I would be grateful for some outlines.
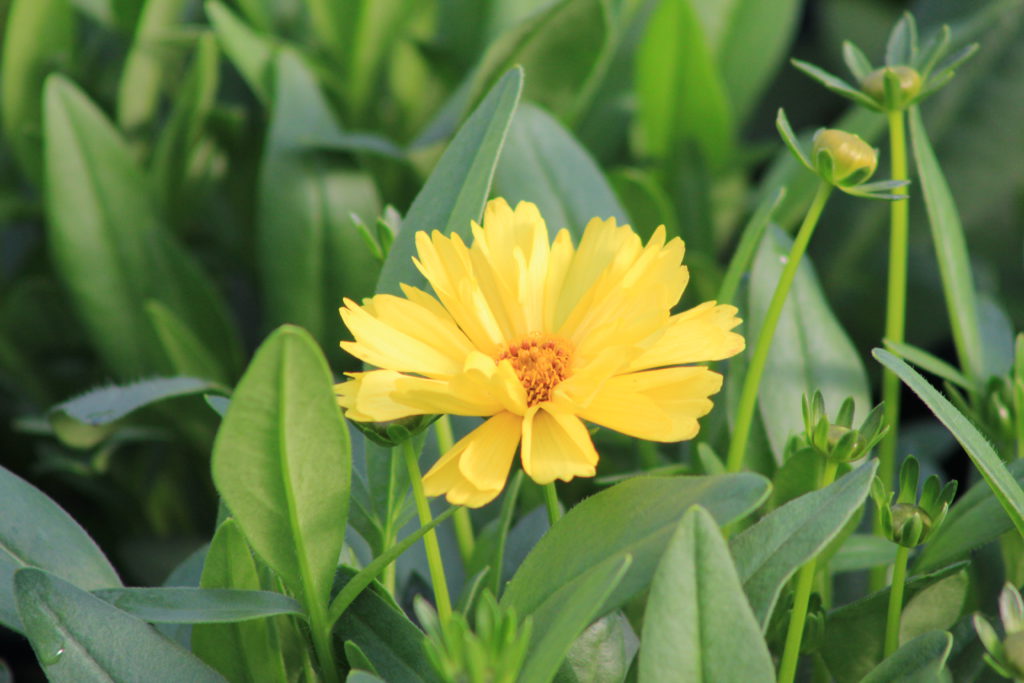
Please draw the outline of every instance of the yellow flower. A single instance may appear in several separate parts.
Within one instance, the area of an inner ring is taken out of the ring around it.
[[[645,247],[629,226],[616,226],[615,219],[589,221],[577,249],[564,228],[550,244],[545,223],[534,203],[520,202],[514,212],[502,198],[487,204],[482,227],[473,222],[473,244],[467,247],[458,235],[416,233],[417,265],[437,296],[403,284],[404,297],[377,294],[361,306],[348,299],[339,312],[356,341],[340,343],[343,349],[380,370],[352,374],[353,379],[337,387],[338,400],[351,420],[386,421],[421,414],[444,413],[488,418],[440,458],[424,478],[425,492],[433,496],[446,494],[449,502],[478,508],[494,499],[504,486],[518,446],[524,471],[538,484],[594,475],[598,457],[584,420],[642,439],[671,442],[693,438],[712,404],[708,397],[721,389],[722,376],[703,366],[683,365],[725,359],[744,349],[744,338],[730,330],[740,323],[734,307],[708,302],[673,316],[670,311],[688,282],[683,243],[677,238],[666,243],[664,227],[658,227]]]

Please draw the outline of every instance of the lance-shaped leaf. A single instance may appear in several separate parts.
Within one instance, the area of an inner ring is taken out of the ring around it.
[[[106,602],[45,571],[33,568],[18,570],[14,579],[19,612],[27,635],[48,679],[58,683],[74,683],[152,680],[155,671],[173,675],[174,679],[200,682],[223,682],[224,678],[193,655],[164,637],[143,621],[112,606]]]
[[[274,332],[260,347],[236,389],[214,444],[212,469],[215,485],[252,547],[309,609],[326,604],[346,527],[351,469],[348,435],[335,400],[330,372],[314,340],[300,328],[284,326]]]
[[[444,153],[407,213],[383,266],[377,285],[378,293],[401,294],[400,283],[421,287],[426,282],[413,263],[416,232],[438,230],[446,234],[456,233],[470,241],[471,221],[479,219],[490,190],[491,180],[522,88],[523,71],[515,67],[501,78],[461,128]]]
[[[877,468],[877,461],[870,461],[844,476],[826,488],[806,494],[787,503],[732,539],[730,545],[736,565],[737,571],[754,613],[762,627],[766,627],[776,601],[784,584],[797,569],[823,549],[842,529],[868,496],[872,479]]]
[[[721,681],[770,682],[774,680],[774,666],[758,622],[743,595],[741,584],[721,531],[713,518],[699,506],[691,509],[680,522],[662,557],[652,583],[645,613],[639,667],[639,683],[670,683],[674,681]]]
[[[287,614],[305,616],[302,608],[297,601],[283,594],[270,591],[187,587],[160,587],[156,588],[121,588],[95,590],[93,594],[120,609],[148,622],[159,623],[214,623],[246,621],[268,616]]]
[[[0,500],[3,506],[3,513],[0,517],[0,624],[17,631],[23,630],[16,610],[13,577],[18,569],[29,567],[44,569],[86,590],[121,586],[121,582],[112,566],[99,548],[78,523],[52,500],[32,485],[0,466]]]

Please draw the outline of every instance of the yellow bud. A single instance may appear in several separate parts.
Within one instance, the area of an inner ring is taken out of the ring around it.
[[[832,165],[829,180],[835,184],[848,185],[858,184],[867,180],[874,172],[877,165],[877,152],[858,136],[836,129],[822,129],[815,134],[812,147],[813,162],[819,167],[819,172],[826,171],[821,167],[820,154],[827,151],[831,157]]]
[[[864,92],[881,104],[886,104],[885,85],[885,73],[889,70],[893,71],[899,79],[900,95],[901,102],[895,103],[895,107],[901,107],[915,97],[920,91],[922,85],[920,76],[916,70],[907,66],[897,66],[893,67],[885,67],[875,70],[862,80],[861,87]]]

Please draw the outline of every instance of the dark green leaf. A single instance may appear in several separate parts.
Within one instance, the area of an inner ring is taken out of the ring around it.
[[[945,672],[945,662],[950,652],[953,642],[952,634],[944,631],[930,631],[906,643],[863,678],[861,683],[931,683],[947,680],[951,680]]]
[[[122,385],[115,385],[94,389],[55,406],[51,410],[51,416],[61,415],[92,426],[97,426],[110,424],[143,407],[168,399],[202,393],[226,393],[227,389],[221,385],[207,380],[190,377],[159,377]]]
[[[993,448],[970,421],[911,367],[887,351],[875,348],[872,353],[876,359],[896,374],[919,397],[949,430],[962,446],[1020,533],[1024,535],[1024,492]]]
[[[446,234],[457,233],[469,241],[471,221],[479,219],[489,192],[492,176],[522,87],[523,71],[517,68],[507,73],[492,89],[456,135],[414,201],[403,221],[401,231],[397,235],[382,269],[376,290],[381,293],[401,294],[400,283],[421,287],[425,280],[411,261],[415,251],[415,232],[438,230]]]
[[[143,307],[150,298],[166,305],[216,355],[228,375],[235,371],[240,361],[240,342],[223,300],[189,253],[168,234],[155,205],[145,176],[138,168],[129,147],[102,112],[77,87],[60,75],[49,76],[45,90],[45,142],[48,236],[54,266],[69,289],[73,304],[99,354],[118,376],[132,379],[159,371],[168,365]]]
[[[38,183],[42,176],[41,144],[42,136],[41,96],[43,91],[43,81],[48,72],[70,58],[74,44],[74,16],[68,0],[13,0],[7,9],[0,70],[0,115],[5,136],[12,151],[23,172],[34,182]]]
[[[1013,524],[989,486],[984,482],[979,482],[966,491],[950,508],[947,516],[940,527],[930,538],[915,561],[914,567],[917,572],[930,571],[959,559],[972,549],[991,542],[1013,529]],[[1010,473],[1020,484],[1024,485],[1024,460],[1015,460],[1007,466]]]
[[[125,588],[94,590],[93,594],[120,609],[148,622],[163,623],[212,623],[245,621],[280,614],[304,615],[301,606],[293,599],[282,594],[268,591],[209,588],[167,587],[163,588]]]
[[[495,194],[503,197],[514,207],[521,199],[536,203],[547,224],[551,238],[561,228],[568,228],[577,242],[590,218],[616,218],[619,224],[630,224],[630,220],[598,166],[589,154],[558,121],[544,111],[525,102],[517,110],[508,132],[507,142],[496,170],[494,180]]]
[[[425,636],[405,615],[377,584],[361,592],[335,625],[333,635],[337,642],[353,641],[371,662],[377,672],[384,680],[414,683],[439,681],[439,677],[429,659],[423,643]],[[353,578],[355,571],[346,567],[339,567],[336,587],[343,587],[344,583]]]
[[[358,300],[371,293],[376,276],[370,251],[356,230],[351,216],[354,212],[365,221],[378,214],[375,186],[365,173],[343,165],[340,158],[314,151],[321,141],[330,142],[342,134],[314,77],[295,51],[281,48],[273,62],[274,86],[274,107],[260,171],[258,198],[258,251],[269,321],[273,324],[292,323],[306,328],[325,349],[335,349],[344,329],[336,310],[346,295]]]
[[[0,467],[0,497],[4,511],[0,518],[0,624],[18,631],[23,630],[16,611],[13,578],[18,568],[35,567],[52,572],[86,590],[121,586],[120,581],[115,571],[100,549],[79,524],[52,500],[32,485],[5,469]]]
[[[805,562],[819,553],[842,529],[867,498],[878,462],[871,460],[822,490],[812,492],[790,501],[732,539],[730,544],[739,577],[758,622],[766,627],[776,601],[785,583]]]
[[[595,616],[601,615],[618,607],[648,585],[667,542],[685,511],[695,504],[703,505],[722,525],[742,516],[762,503],[768,492],[768,481],[757,475],[745,473],[707,477],[636,477],[596,494],[574,507],[550,529],[526,558],[508,585],[501,601],[503,605],[513,607],[520,616],[534,615],[535,623],[542,623],[546,615],[557,613],[557,606],[548,601],[554,593],[608,558],[631,555],[633,560],[623,580]]]
[[[927,211],[955,343],[961,367],[967,376],[976,381],[983,381],[985,364],[983,345],[980,338],[976,296],[972,278],[969,254],[958,212],[954,199],[930,144],[918,107],[914,106],[908,112],[912,147]]]
[[[217,0],[208,0],[205,5],[206,13],[224,51],[260,101],[266,103],[271,102],[272,80],[272,62],[276,45],[270,37],[263,35],[249,27],[222,3]]]
[[[631,557],[627,555],[610,557],[569,583],[563,585],[548,597],[547,601],[535,611],[531,641],[519,679],[523,683],[546,683],[553,679],[576,637],[595,619],[602,604],[618,585],[631,563]]]
[[[192,651],[230,680],[267,680],[281,682],[287,680],[279,642],[268,622],[261,620],[243,623],[206,625],[199,624],[192,628]],[[229,517],[218,528],[210,545],[200,583],[203,588],[230,588],[254,591],[260,588],[258,570],[250,549],[236,521]]]
[[[197,681],[225,681],[222,677],[191,654],[160,635],[142,620],[121,611],[102,600],[45,571],[28,568],[19,570],[14,577],[19,612],[27,635],[49,681],[71,683],[151,680],[154,672],[171,673],[178,680]]]
[[[820,652],[834,679],[840,683],[857,683],[882,661],[889,588],[831,611],[827,616],[824,635]],[[956,619],[962,607],[963,592],[967,585],[964,562],[929,574],[911,577],[906,584],[904,615],[901,621],[901,640],[908,640],[928,630],[949,628]],[[910,634],[904,630],[909,613],[910,618],[922,606],[932,606],[940,611],[946,610],[942,624],[932,620],[932,625]],[[950,599],[950,590],[960,594],[960,603]]]
[[[781,460],[786,442],[792,434],[803,432],[801,406],[802,397],[820,390],[830,410],[834,410],[848,397],[854,397],[856,414],[866,416],[871,407],[867,375],[859,354],[837,320],[829,305],[809,259],[805,256],[799,267],[775,331],[759,394],[759,408],[775,457]],[[755,259],[751,277],[747,343],[752,348],[761,327],[792,242],[777,226],[771,225]]]
[[[652,582],[645,613],[640,656],[639,681],[643,683],[671,683],[677,681],[774,681],[774,666],[758,622],[743,595],[741,583],[717,523],[705,510],[698,506],[691,509],[679,523],[660,561]]]
[[[555,683],[587,683],[595,681],[622,681],[625,677],[636,646],[629,641],[633,638],[629,622],[621,612],[612,612],[592,624],[574,641],[558,674],[555,679]]]

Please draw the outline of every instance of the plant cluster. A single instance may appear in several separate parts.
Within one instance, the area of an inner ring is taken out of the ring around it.
[[[1024,11],[1019,0],[926,0],[909,13],[879,16],[871,0],[804,4],[782,0],[428,0],[9,0],[0,6],[0,420],[0,626],[0,681],[43,673],[50,680],[484,683],[1024,680],[1024,333],[1020,290],[1022,134],[1004,123],[1024,92]],[[854,78],[850,83],[822,68],[841,57]],[[833,33],[848,27],[863,49]],[[851,108],[836,119],[837,93]]]

